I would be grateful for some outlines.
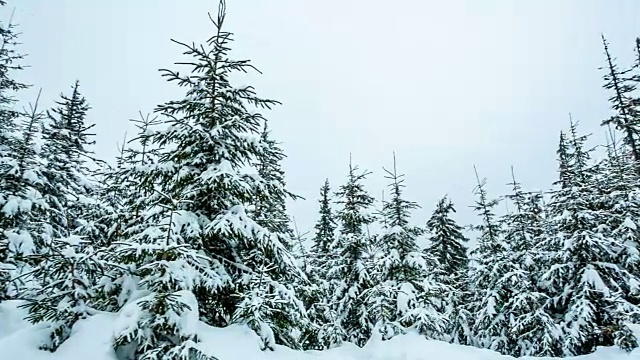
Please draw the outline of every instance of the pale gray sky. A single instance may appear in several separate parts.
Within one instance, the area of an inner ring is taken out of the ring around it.
[[[308,199],[290,207],[302,230],[310,230],[316,217],[318,189],[327,176],[335,187],[345,179],[350,151],[356,164],[373,171],[368,187],[378,198],[385,183],[381,166],[392,166],[392,151],[396,150],[399,169],[407,175],[407,196],[424,207],[414,215],[416,223],[425,223],[437,199],[448,193],[459,208],[458,219],[463,223],[474,221],[469,208],[475,183],[473,164],[488,178],[492,196],[506,192],[512,163],[526,188],[547,188],[555,178],[555,153],[559,130],[567,126],[569,111],[582,123],[582,130],[594,132],[594,140],[604,140],[604,131],[597,125],[610,113],[598,66],[604,65],[599,33],[606,33],[613,51],[625,64],[630,63],[634,38],[639,35],[640,2],[636,0],[395,0],[256,0],[250,1],[228,0],[228,30],[235,32],[234,56],[251,59],[264,75],[246,77],[261,95],[279,100],[284,104],[268,114],[275,137],[282,142],[288,158],[284,164],[291,190]],[[212,33],[206,11],[216,12],[217,0],[169,0],[9,0],[22,33],[21,39],[31,67],[20,78],[42,88],[47,106],[78,77],[93,108],[88,119],[97,124],[97,152],[103,159],[113,158],[125,131],[133,131],[127,120],[182,92],[163,80],[157,70],[181,59],[181,49],[168,40],[202,41]],[[25,101],[36,97],[37,87],[24,94]]]

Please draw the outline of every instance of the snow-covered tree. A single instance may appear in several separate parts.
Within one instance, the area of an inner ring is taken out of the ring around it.
[[[612,93],[609,99],[612,109],[615,113],[610,118],[603,120],[602,125],[612,125],[618,130],[622,132],[626,145],[627,145],[636,164],[640,164],[640,140],[639,136],[640,126],[640,112],[638,108],[638,102],[634,94],[637,87],[636,82],[632,73],[633,68],[621,70],[615,62],[615,58],[611,55],[606,39],[602,36],[603,45],[607,63],[606,70],[604,88]]]
[[[188,73],[164,70],[163,75],[171,82],[187,90],[184,99],[170,101],[157,107],[156,112],[166,126],[149,132],[150,146],[158,151],[157,160],[144,167],[147,174],[141,174],[140,178],[157,187],[155,192],[146,198],[146,210],[150,204],[168,206],[166,194],[180,194],[181,201],[174,210],[194,223],[188,233],[183,234],[183,241],[206,257],[212,269],[218,273],[217,277],[230,279],[214,289],[198,286],[194,289],[202,319],[215,326],[225,326],[234,322],[246,323],[264,339],[265,348],[273,347],[275,342],[298,348],[296,335],[305,322],[304,308],[292,290],[291,279],[301,274],[293,258],[281,241],[280,236],[259,225],[250,215],[253,208],[266,198],[265,194],[284,191],[275,189],[280,184],[263,179],[254,165],[263,156],[260,135],[266,120],[259,111],[270,108],[278,102],[259,98],[251,86],[234,86],[231,82],[234,73],[250,71],[254,67],[246,60],[234,60],[229,57],[231,33],[224,31],[225,7],[221,1],[217,18],[213,20],[215,34],[202,46],[179,43],[191,59],[183,64],[190,68]]]
[[[99,231],[95,229],[95,220],[91,216],[92,212],[98,205],[95,197],[98,185],[93,176],[95,161],[91,147],[95,142],[90,131],[94,124],[88,125],[86,121],[87,112],[91,109],[87,101],[80,91],[79,82],[76,81],[69,96],[62,94],[60,100],[56,102],[57,106],[48,113],[48,122],[44,125],[43,136],[44,143],[42,153],[47,164],[44,176],[46,180],[46,186],[43,190],[43,195],[50,207],[48,223],[50,227],[49,238],[66,238],[72,234],[92,237],[86,240],[96,240]]]
[[[553,310],[562,320],[560,324],[563,330],[563,350],[565,355],[574,355],[590,353],[598,346],[609,346],[615,343],[627,350],[637,347],[637,341],[625,322],[626,318],[624,309],[628,307],[624,289],[634,289],[639,281],[618,262],[617,256],[624,248],[623,240],[613,236],[610,226],[612,214],[607,209],[603,209],[600,203],[602,195],[597,184],[598,175],[594,167],[588,165],[589,151],[584,150],[585,136],[577,136],[577,125],[572,122],[570,146],[568,156],[571,171],[570,186],[554,191],[548,205],[552,235],[542,243],[541,249],[550,257],[542,279],[552,298]]]
[[[561,331],[549,310],[549,297],[538,284],[541,265],[545,261],[545,257],[536,246],[545,240],[545,227],[544,210],[542,206],[542,194],[538,192],[525,193],[522,189],[521,184],[516,181],[512,168],[513,181],[509,184],[512,188],[512,193],[506,196],[513,208],[511,212],[502,217],[503,238],[510,246],[510,250],[498,266],[503,269],[503,277],[500,281],[511,290],[511,295],[506,299],[502,311],[507,319],[508,333],[507,344],[505,351],[509,354],[517,357],[522,356],[561,356]]]
[[[374,284],[367,293],[367,302],[371,319],[375,324],[376,330],[380,332],[384,341],[404,332],[407,328],[414,328],[429,338],[442,338],[445,330],[445,321],[443,312],[439,311],[439,300],[449,288],[440,286],[430,274],[436,266],[434,258],[420,251],[416,240],[423,230],[409,224],[411,212],[420,206],[403,198],[404,176],[397,173],[395,157],[392,171],[386,170],[386,177],[389,181],[390,199],[383,204],[382,214],[383,218],[383,230],[380,242],[380,255],[376,259]]]
[[[157,158],[157,149],[152,147],[150,133],[153,127],[159,125],[158,118],[140,113],[140,119],[130,120],[138,130],[138,134],[132,139],[123,143],[115,167],[110,167],[103,170],[102,178],[104,185],[100,194],[100,204],[103,210],[99,219],[105,229],[105,235],[98,244],[115,252],[118,248],[115,244],[125,242],[140,232],[140,226],[144,225],[145,219],[144,215],[145,209],[149,206],[148,199],[153,196],[156,189],[155,180],[146,176],[150,167],[154,164]],[[105,310],[116,311],[127,302],[137,286],[133,277],[129,276],[123,276],[121,265],[107,256],[104,262],[109,264],[108,269],[98,282],[100,307]]]
[[[89,303],[92,299],[95,279],[102,271],[101,263],[97,260],[93,246],[95,235],[92,222],[87,219],[89,212],[96,204],[91,196],[96,184],[91,181],[88,165],[92,159],[89,147],[92,143],[88,131],[92,126],[85,126],[85,118],[89,107],[79,90],[77,81],[70,97],[63,96],[56,109],[48,114],[49,120],[43,128],[43,140],[42,155],[47,166],[42,169],[42,179],[38,184],[46,205],[46,216],[39,218],[40,222],[45,224],[40,234],[41,244],[37,252],[29,256],[35,266],[32,272],[33,276],[41,285],[25,294],[30,322],[51,322],[52,329],[49,341],[41,347],[54,352],[69,336],[72,328],[76,321],[87,316]]]
[[[313,255],[311,260],[315,269],[321,273],[325,273],[327,269],[326,267],[327,261],[331,258],[333,250],[332,246],[334,245],[336,238],[336,231],[337,227],[336,220],[332,207],[331,191],[328,178],[320,189],[319,210],[319,218],[315,226],[315,235],[313,239],[313,244],[311,250]]]
[[[373,325],[370,320],[369,313],[364,295],[372,285],[371,272],[371,258],[373,254],[370,238],[365,230],[372,221],[371,209],[374,199],[365,190],[363,182],[369,173],[359,171],[358,167],[350,162],[347,182],[338,189],[337,196],[342,207],[337,214],[340,225],[339,235],[334,246],[335,256],[328,264],[329,270],[327,277],[336,287],[332,289],[333,297],[332,302],[340,323],[347,336],[346,340],[362,345],[370,338]]]
[[[449,322],[446,332],[451,342],[461,344],[471,344],[471,335],[472,315],[465,306],[470,299],[469,282],[469,261],[466,244],[469,240],[462,234],[463,228],[450,217],[456,211],[453,204],[445,195],[437,204],[435,209],[426,224],[427,233],[429,237],[429,245],[425,251],[436,259],[435,279],[438,283],[446,285],[449,290],[441,300],[441,308]]]
[[[346,337],[342,325],[338,320],[338,313],[332,304],[333,292],[336,286],[336,279],[332,280],[327,277],[330,267],[336,259],[337,252],[335,248],[337,223],[332,207],[331,188],[327,178],[320,190],[319,207],[319,218],[315,226],[315,235],[313,239],[313,244],[310,250],[308,267],[306,273],[309,283],[305,288],[305,302],[312,325],[309,329],[309,333],[305,335],[306,339],[304,347],[314,349],[326,349],[340,344]]]
[[[8,288],[10,279],[14,277],[16,268],[15,260],[10,252],[10,246],[12,242],[5,232],[16,228],[22,221],[18,220],[20,207],[18,205],[23,201],[18,201],[24,194],[22,178],[23,169],[18,168],[16,156],[20,146],[20,137],[19,112],[15,107],[15,94],[28,87],[14,78],[14,72],[24,69],[21,63],[24,56],[17,50],[17,42],[18,34],[14,25],[10,19],[8,23],[0,22],[0,39],[3,43],[0,47],[0,210],[0,301],[9,297]],[[13,240],[19,240],[20,243],[27,238],[24,233],[19,231],[17,239],[14,235]],[[4,6],[6,1],[0,1],[0,6]]]
[[[473,208],[481,218],[481,223],[473,228],[479,232],[476,248],[471,253],[475,265],[472,273],[473,295],[474,299],[471,303],[471,311],[475,316],[473,328],[474,342],[477,346],[502,352],[506,352],[508,327],[505,315],[502,311],[504,304],[511,295],[511,290],[501,280],[506,269],[502,269],[499,265],[504,262],[504,258],[508,255],[508,247],[502,236],[500,227],[494,211],[495,206],[499,203],[499,199],[489,199],[485,186],[485,180],[480,180],[476,174],[478,185],[475,190],[477,200]]]
[[[0,237],[0,248],[4,249],[5,258],[4,262],[5,274],[9,278],[8,287],[4,288],[11,297],[20,297],[29,287],[33,286],[33,278],[30,274],[33,263],[29,258],[42,246],[42,235],[47,206],[41,194],[45,181],[43,177],[43,170],[44,164],[40,155],[41,146],[40,133],[44,113],[38,110],[39,95],[34,104],[18,114],[20,134],[16,139],[13,155],[14,165],[10,172],[3,174],[2,179],[3,192],[6,200],[2,207],[1,219],[3,231]]]

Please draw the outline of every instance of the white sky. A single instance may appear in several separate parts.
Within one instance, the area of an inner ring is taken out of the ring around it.
[[[247,77],[261,96],[279,100],[284,104],[267,114],[275,135],[289,156],[285,163],[290,190],[307,198],[289,207],[302,231],[311,229],[316,218],[318,189],[327,176],[335,187],[345,179],[350,151],[355,163],[374,172],[368,184],[371,192],[379,198],[385,183],[381,166],[392,166],[392,152],[396,150],[399,169],[407,176],[407,196],[424,207],[414,215],[416,223],[424,224],[439,197],[448,193],[458,207],[460,223],[474,222],[470,209],[474,184],[473,164],[489,181],[489,191],[496,196],[507,192],[511,164],[526,188],[547,188],[555,178],[555,153],[559,130],[567,126],[569,112],[581,122],[583,131],[594,132],[593,141],[604,141],[604,132],[598,123],[610,113],[598,68],[604,64],[599,33],[606,33],[613,51],[625,65],[630,63],[640,15],[639,0],[438,0],[320,0],[228,0],[227,30],[235,32],[234,56],[251,59],[264,75]],[[162,79],[157,69],[169,67],[183,57],[171,38],[187,42],[205,40],[212,32],[206,11],[216,12],[216,0],[109,0],[9,0],[9,9],[14,6],[30,68],[19,77],[35,86],[22,97],[31,101],[41,86],[48,106],[78,78],[93,109],[88,120],[97,124],[97,154],[105,159],[113,158],[125,131],[133,132],[127,121],[182,92]]]

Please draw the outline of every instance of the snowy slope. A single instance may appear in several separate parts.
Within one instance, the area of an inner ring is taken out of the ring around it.
[[[511,358],[488,350],[459,346],[437,341],[426,340],[417,334],[404,335],[385,342],[372,340],[363,348],[348,344],[341,347],[321,352],[313,351],[302,352],[280,347],[274,352],[263,352],[259,350],[259,339],[253,332],[242,326],[233,326],[223,329],[210,327],[200,322],[204,350],[222,360],[393,360],[505,360]],[[0,304],[0,360],[116,360],[111,347],[111,336],[116,322],[114,314],[99,314],[78,323],[69,339],[54,354],[38,350],[38,343],[47,335],[44,326],[33,326],[22,320],[25,314],[23,310],[18,308],[19,303],[10,301]],[[582,356],[580,360],[625,360],[640,359],[640,350],[627,354],[615,348],[604,348],[593,354]]]

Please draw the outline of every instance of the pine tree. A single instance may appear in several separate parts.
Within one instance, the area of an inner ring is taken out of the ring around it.
[[[560,132],[559,146],[557,151],[558,169],[558,180],[555,184],[559,184],[561,188],[567,188],[570,184],[570,180],[571,176],[569,168],[569,157],[568,142],[566,136],[564,132]]]
[[[328,277],[335,285],[332,302],[339,321],[347,336],[346,340],[362,346],[370,337],[373,325],[370,320],[364,295],[371,286],[371,264],[369,260],[372,255],[371,241],[365,232],[366,226],[374,220],[370,212],[374,199],[365,190],[363,182],[370,173],[361,171],[350,162],[347,182],[341,186],[337,194],[340,199],[338,203],[342,206],[337,215],[340,222],[340,231],[335,247],[335,256],[329,265]]]
[[[470,312],[464,306],[470,300],[469,283],[469,261],[466,244],[468,240],[462,233],[463,229],[449,216],[456,211],[453,204],[445,195],[438,203],[434,211],[426,224],[427,232],[429,236],[429,245],[425,251],[436,259],[436,281],[449,287],[450,291],[442,300],[444,312],[449,320],[449,325],[447,329],[447,334],[451,342],[459,344],[472,344],[471,333],[472,317]]]
[[[535,246],[545,240],[545,222],[543,209],[541,204],[542,194],[538,192],[526,193],[521,189],[521,184],[516,181],[512,167],[512,193],[506,197],[513,204],[514,211],[502,217],[504,239],[510,246],[510,252],[498,266],[503,268],[504,276],[501,281],[509,287],[512,293],[505,302],[503,311],[508,321],[508,335],[506,352],[513,356],[561,356],[560,330],[549,310],[549,299],[547,295],[538,285],[540,265],[545,259]]]
[[[595,167],[588,165],[589,151],[583,150],[587,136],[577,136],[577,124],[572,122],[572,145],[569,150],[569,167],[571,171],[570,187],[553,191],[549,207],[550,224],[552,228],[552,235],[542,243],[541,250],[550,256],[544,269],[543,284],[552,297],[553,310],[561,320],[564,338],[563,350],[565,355],[576,355],[590,353],[598,346],[609,346],[615,343],[628,350],[637,347],[637,341],[625,323],[624,309],[627,305],[624,295],[624,289],[638,283],[634,276],[617,263],[617,255],[624,247],[620,240],[613,237],[609,226],[611,214],[600,205],[601,195],[596,184],[598,175]]]
[[[336,281],[328,278],[328,273],[331,269],[330,264],[334,264],[337,259],[334,247],[336,243],[336,231],[337,227],[336,220],[332,207],[331,188],[327,178],[320,190],[319,209],[319,218],[315,226],[315,234],[311,249],[309,266],[306,272],[309,283],[305,292],[307,294],[305,302],[312,325],[306,337],[307,341],[304,347],[319,350],[330,348],[342,343],[346,337],[342,325],[338,320],[338,315],[335,308],[332,304],[332,291],[336,286]]]
[[[60,100],[56,102],[57,107],[48,113],[48,122],[43,129],[43,155],[47,163],[45,175],[47,185],[43,191],[43,195],[50,207],[48,223],[51,229],[48,235],[51,239],[60,238],[66,238],[72,234],[85,236],[92,235],[90,240],[95,241],[97,236],[93,226],[93,219],[89,217],[91,210],[97,207],[96,192],[99,186],[93,177],[93,170],[89,167],[96,164],[91,147],[96,142],[91,138],[95,135],[89,132],[94,125],[86,125],[86,117],[90,107],[84,97],[80,92],[79,82],[76,81],[69,96],[62,94]]]
[[[380,257],[376,259],[375,270],[375,283],[368,293],[367,299],[369,311],[376,328],[381,334],[384,341],[404,332],[407,328],[414,328],[429,338],[441,339],[444,332],[445,320],[442,312],[438,311],[438,301],[449,288],[439,286],[430,275],[435,266],[434,259],[419,250],[416,239],[423,232],[420,228],[409,225],[411,211],[419,207],[416,203],[403,199],[404,175],[397,174],[395,157],[392,171],[386,170],[391,196],[390,200],[383,204],[383,232],[380,243]]]
[[[290,286],[292,279],[302,274],[282,242],[279,235],[258,224],[250,215],[250,210],[276,191],[283,193],[276,181],[268,182],[259,175],[255,165],[263,154],[260,142],[260,132],[267,120],[257,111],[271,108],[277,101],[258,98],[252,86],[234,87],[229,79],[236,73],[252,70],[253,66],[246,60],[237,61],[229,58],[231,33],[224,31],[225,5],[221,1],[217,18],[213,21],[215,33],[204,46],[189,45],[178,42],[192,59],[184,64],[190,68],[190,73],[185,75],[177,71],[163,70],[163,76],[187,91],[184,99],[170,101],[157,107],[156,112],[168,127],[154,131],[149,135],[151,147],[159,149],[156,162],[146,166],[146,173],[140,176],[146,183],[155,185],[158,189],[147,198],[143,213],[150,212],[150,204],[169,206],[167,197],[160,194],[180,194],[181,200],[176,209],[197,225],[183,235],[184,242],[204,255],[220,278],[230,279],[212,289],[196,285],[195,292],[201,319],[215,326],[224,326],[236,322],[246,323],[264,339],[264,348],[273,348],[275,342],[298,348],[297,337],[306,320],[304,308]]]
[[[44,164],[40,155],[41,146],[40,131],[44,115],[38,108],[39,95],[34,104],[31,104],[29,109],[24,109],[18,116],[20,134],[16,139],[15,148],[12,155],[15,161],[13,171],[3,174],[3,184],[6,201],[2,208],[2,226],[4,230],[0,238],[0,245],[6,249],[4,264],[6,274],[10,279],[9,287],[5,289],[10,296],[19,297],[33,285],[33,279],[30,274],[33,263],[28,257],[38,252],[38,248],[42,246],[42,235],[47,206],[41,194],[45,181],[43,177],[43,170]]]
[[[312,259],[313,264],[317,271],[322,271],[326,264],[326,261],[330,259],[333,250],[332,247],[335,241],[337,225],[333,212],[331,204],[331,191],[329,181],[327,178],[320,190],[320,197],[319,202],[320,206],[319,213],[320,216],[315,226],[316,232],[313,241],[312,252],[314,255]]]
[[[474,191],[477,197],[476,204],[472,207],[481,218],[481,224],[474,227],[479,233],[477,240],[477,246],[471,253],[475,266],[472,276],[474,298],[472,302],[472,311],[476,316],[473,327],[474,342],[477,346],[494,350],[506,354],[507,344],[508,320],[503,312],[504,304],[511,295],[511,291],[506,284],[500,283],[506,269],[499,268],[499,264],[503,263],[509,249],[502,236],[500,227],[496,218],[494,211],[495,206],[499,203],[498,199],[489,200],[485,187],[486,181],[480,180],[476,171],[476,177],[478,181],[478,185]]]
[[[51,321],[52,325],[50,340],[40,347],[53,352],[68,338],[74,323],[90,314],[89,308],[94,295],[93,288],[96,276],[102,272],[102,264],[97,260],[93,246],[95,235],[87,215],[96,204],[91,196],[95,186],[91,179],[88,164],[92,159],[89,147],[92,143],[88,131],[92,126],[85,126],[85,119],[89,106],[79,91],[79,86],[77,81],[70,96],[62,96],[62,100],[57,103],[58,107],[48,114],[49,123],[44,126],[42,154],[47,165],[43,172],[42,193],[47,206],[46,218],[40,219],[47,224],[42,233],[42,245],[37,254],[31,256],[35,265],[33,275],[41,286],[29,292],[26,296],[29,313],[28,319],[33,322]]]
[[[638,138],[638,131],[640,131],[640,113],[637,108],[637,102],[633,96],[636,89],[636,85],[630,72],[635,69],[620,70],[610,52],[606,39],[602,36],[603,45],[607,63],[607,72],[604,77],[605,83],[604,88],[613,93],[609,100],[613,109],[615,114],[602,122],[602,125],[614,125],[617,130],[621,131],[624,135],[625,143],[627,144],[636,163],[640,163],[640,138]]]
[[[13,257],[10,253],[10,240],[5,236],[4,231],[14,228],[18,222],[15,217],[17,200],[16,196],[23,190],[18,184],[21,170],[17,166],[16,154],[20,143],[19,111],[15,108],[15,94],[21,90],[26,89],[27,85],[16,80],[13,76],[15,72],[23,69],[21,62],[24,56],[17,51],[18,37],[15,26],[10,18],[8,23],[0,22],[0,36],[2,43],[0,50],[0,180],[0,246],[0,301],[9,297],[7,286],[14,274],[15,266]],[[0,0],[0,6],[4,6],[5,2]]]

